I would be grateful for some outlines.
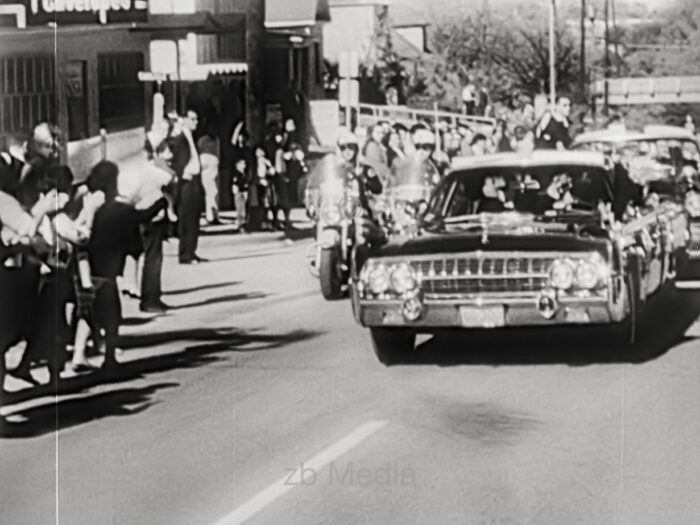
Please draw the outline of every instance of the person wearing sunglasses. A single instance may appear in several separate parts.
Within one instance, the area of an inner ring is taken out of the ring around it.
[[[536,149],[551,149],[564,150],[569,148],[572,142],[570,134],[570,124],[569,119],[571,112],[571,101],[569,97],[562,95],[558,95],[554,109],[545,113],[535,129],[535,145]]]
[[[414,151],[407,158],[400,162],[396,162],[393,167],[389,185],[395,187],[410,185],[420,185],[432,187],[440,181],[441,175],[439,170],[433,158],[436,148],[436,139],[433,132],[422,127],[417,127],[413,129],[412,140]]]

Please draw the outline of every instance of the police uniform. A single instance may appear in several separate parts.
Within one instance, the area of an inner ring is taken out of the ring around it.
[[[569,134],[569,123],[567,119],[561,120],[555,118],[552,114],[548,112],[544,116],[536,128],[535,133],[535,149],[557,149],[557,144],[560,143],[567,149],[570,147],[572,140]]]

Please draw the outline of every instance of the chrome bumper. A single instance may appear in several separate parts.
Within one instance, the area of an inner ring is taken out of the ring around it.
[[[426,297],[423,302],[424,308],[421,317],[414,321],[407,320],[402,313],[403,300],[365,300],[354,297],[356,318],[359,323],[366,327],[410,327],[430,329],[441,328],[486,328],[583,324],[599,324],[615,322],[621,319],[620,308],[610,304],[608,293],[604,295],[585,297],[558,297],[556,309],[551,317],[543,315],[538,308],[538,293],[519,297],[491,295],[472,299],[458,298],[450,299]]]

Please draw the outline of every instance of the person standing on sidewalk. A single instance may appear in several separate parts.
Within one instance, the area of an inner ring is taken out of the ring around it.
[[[163,313],[170,307],[161,300],[162,289],[163,242],[167,239],[170,225],[168,213],[169,209],[164,209],[150,220],[142,223],[141,227],[144,255],[143,273],[141,280],[140,310],[149,313]],[[148,153],[152,158],[147,168],[143,189],[135,203],[135,209],[145,211],[160,199],[171,197],[167,192],[173,185],[175,181],[175,175],[169,165],[173,155],[168,145],[168,140],[171,130],[166,122],[164,125],[165,129],[152,131],[148,137],[153,151]]]
[[[187,115],[181,120],[182,132],[174,141],[172,148],[173,155],[172,167],[178,178],[178,196],[177,203],[179,250],[179,264],[197,264],[206,260],[196,254],[200,230],[199,223],[204,204],[204,190],[202,184],[202,168],[196,143],[193,134],[197,128],[198,120],[196,112],[188,109]]]
[[[197,145],[200,152],[200,160],[202,168],[202,181],[205,197],[205,214],[207,222],[211,225],[220,224],[219,217],[219,209],[218,200],[219,196],[218,181],[220,161],[219,158],[219,144],[213,133],[206,133],[198,140]]]
[[[138,255],[142,248],[141,234],[139,228],[140,223],[155,216],[158,212],[167,207],[167,199],[161,198],[146,210],[139,212],[130,205],[118,199],[117,181],[119,170],[116,165],[108,161],[102,161],[92,169],[87,184],[91,193],[100,192],[104,194],[105,202],[95,214],[87,250],[95,295],[92,310],[94,325],[93,337],[97,337],[102,328],[105,332],[105,361],[102,367],[108,369],[117,364],[115,353],[121,319],[121,302],[116,279],[123,273],[127,255]]]
[[[241,156],[235,160],[233,176],[233,189],[235,202],[236,216],[237,229],[242,232],[248,230],[248,201],[249,189],[251,178],[247,160],[245,156]]]

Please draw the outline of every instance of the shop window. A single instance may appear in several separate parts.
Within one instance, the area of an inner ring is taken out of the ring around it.
[[[244,62],[246,59],[246,51],[245,32],[213,35],[198,35],[197,38],[198,63]]]
[[[56,122],[55,66],[54,57],[48,56],[31,56],[5,57],[0,59],[0,144],[13,133],[30,131],[37,123],[44,121]]]
[[[145,121],[145,95],[143,83],[138,80],[138,73],[144,70],[144,59],[142,53],[110,53],[98,55],[99,122],[101,128],[105,128],[108,132],[117,131],[143,126]]]

